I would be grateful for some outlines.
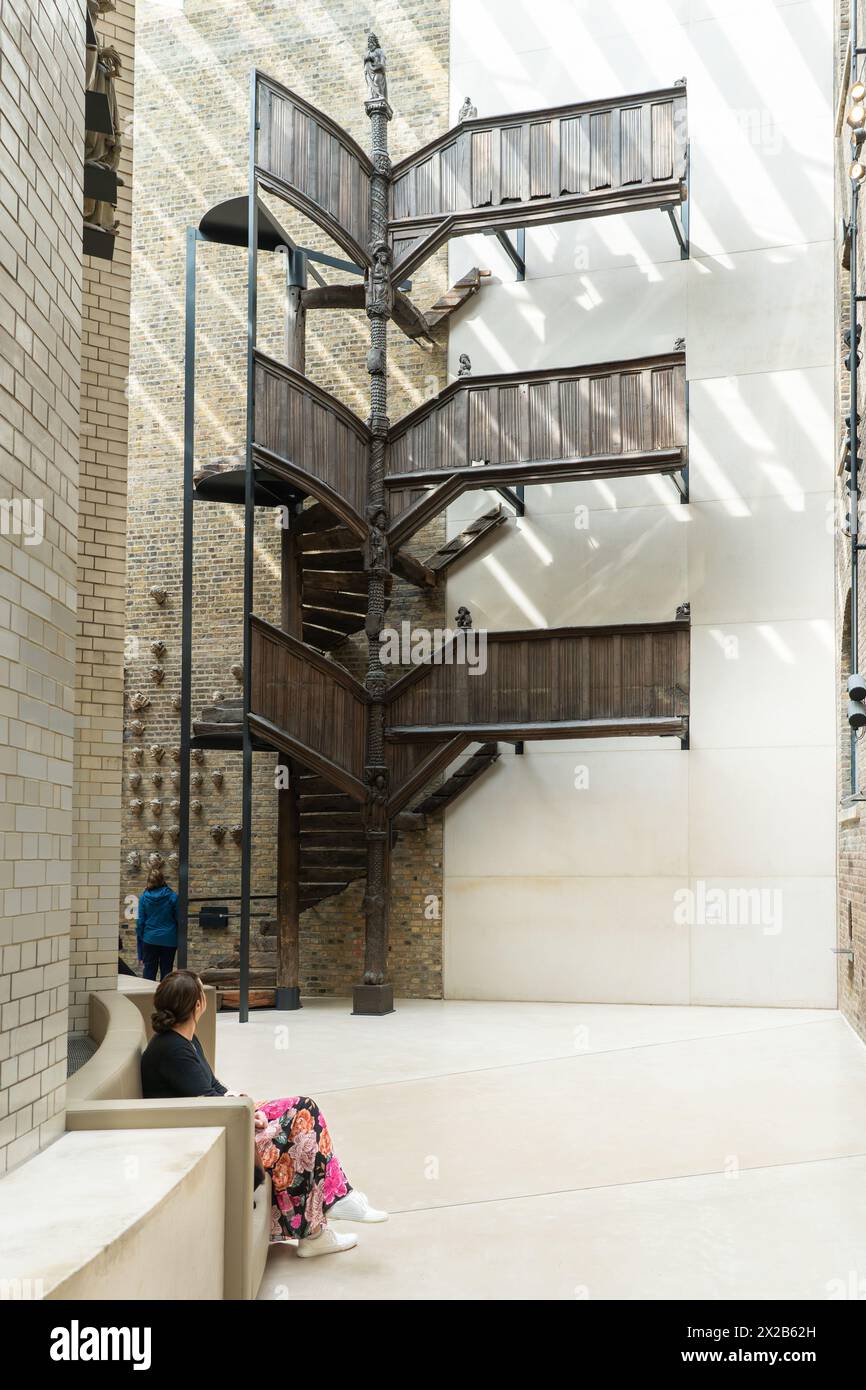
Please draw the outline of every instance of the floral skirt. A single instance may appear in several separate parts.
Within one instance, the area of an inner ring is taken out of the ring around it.
[[[338,1160],[333,1153],[330,1135],[326,1122],[315,1102],[308,1097],[296,1096],[256,1104],[268,1120],[267,1128],[257,1131],[255,1141],[259,1161],[270,1174],[272,1181],[272,1206],[271,1241],[279,1241],[288,1237],[302,1238],[316,1235],[326,1223],[326,1211],[351,1190]]]

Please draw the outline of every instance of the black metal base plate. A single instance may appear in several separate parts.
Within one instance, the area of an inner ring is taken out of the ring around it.
[[[275,1008],[280,1011],[294,1011],[302,1009],[299,987],[277,987],[275,995]]]
[[[391,984],[374,985],[360,984],[353,987],[353,1015],[381,1016],[394,1012],[393,988]]]

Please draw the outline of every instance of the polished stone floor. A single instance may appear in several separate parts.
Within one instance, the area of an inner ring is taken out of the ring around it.
[[[435,1299],[828,1298],[866,1296],[866,1050],[838,1014],[829,1011],[548,1004],[400,1001],[396,1014],[383,1019],[352,1018],[347,1001],[310,1001],[299,1014],[254,1013],[246,1026],[223,1014],[218,1026],[218,1072],[226,1084],[259,1097],[304,1092],[320,1101],[350,1180],[393,1214],[387,1225],[360,1227],[357,1249],[321,1260],[298,1262],[291,1245],[272,1250],[261,1298]]]

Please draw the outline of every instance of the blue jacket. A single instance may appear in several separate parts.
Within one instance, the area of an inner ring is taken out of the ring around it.
[[[177,911],[178,895],[166,885],[158,889],[144,891],[139,898],[137,924],[136,932],[139,952],[143,943],[164,947],[177,947]]]

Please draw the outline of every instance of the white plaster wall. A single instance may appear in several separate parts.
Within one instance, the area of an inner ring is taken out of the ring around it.
[[[671,619],[679,601],[692,602],[690,752],[667,740],[528,744],[522,758],[510,751],[447,816],[445,840],[445,986],[448,997],[758,1005],[834,1006],[834,632],[832,578],[833,379],[832,8],[825,0],[618,0],[601,6],[594,0],[461,0],[452,6],[451,112],[469,95],[482,115],[638,91],[687,77],[691,152],[691,260],[681,263],[668,221],[658,211],[527,232],[527,279],[520,284],[493,238],[475,237],[451,244],[451,280],[475,263],[492,269],[493,279],[451,329],[451,367],[467,351],[477,372],[572,364],[666,350],[685,335],[690,393],[691,504],[678,506],[670,483],[657,479],[527,488],[527,516],[451,574],[448,612],[465,603],[488,628]],[[725,895],[753,893],[748,925],[677,922],[675,893],[700,883]],[[453,531],[491,503],[487,492],[463,497],[448,517]],[[589,526],[575,530],[577,505],[589,507]],[[575,789],[575,768],[587,768],[589,787]]]

